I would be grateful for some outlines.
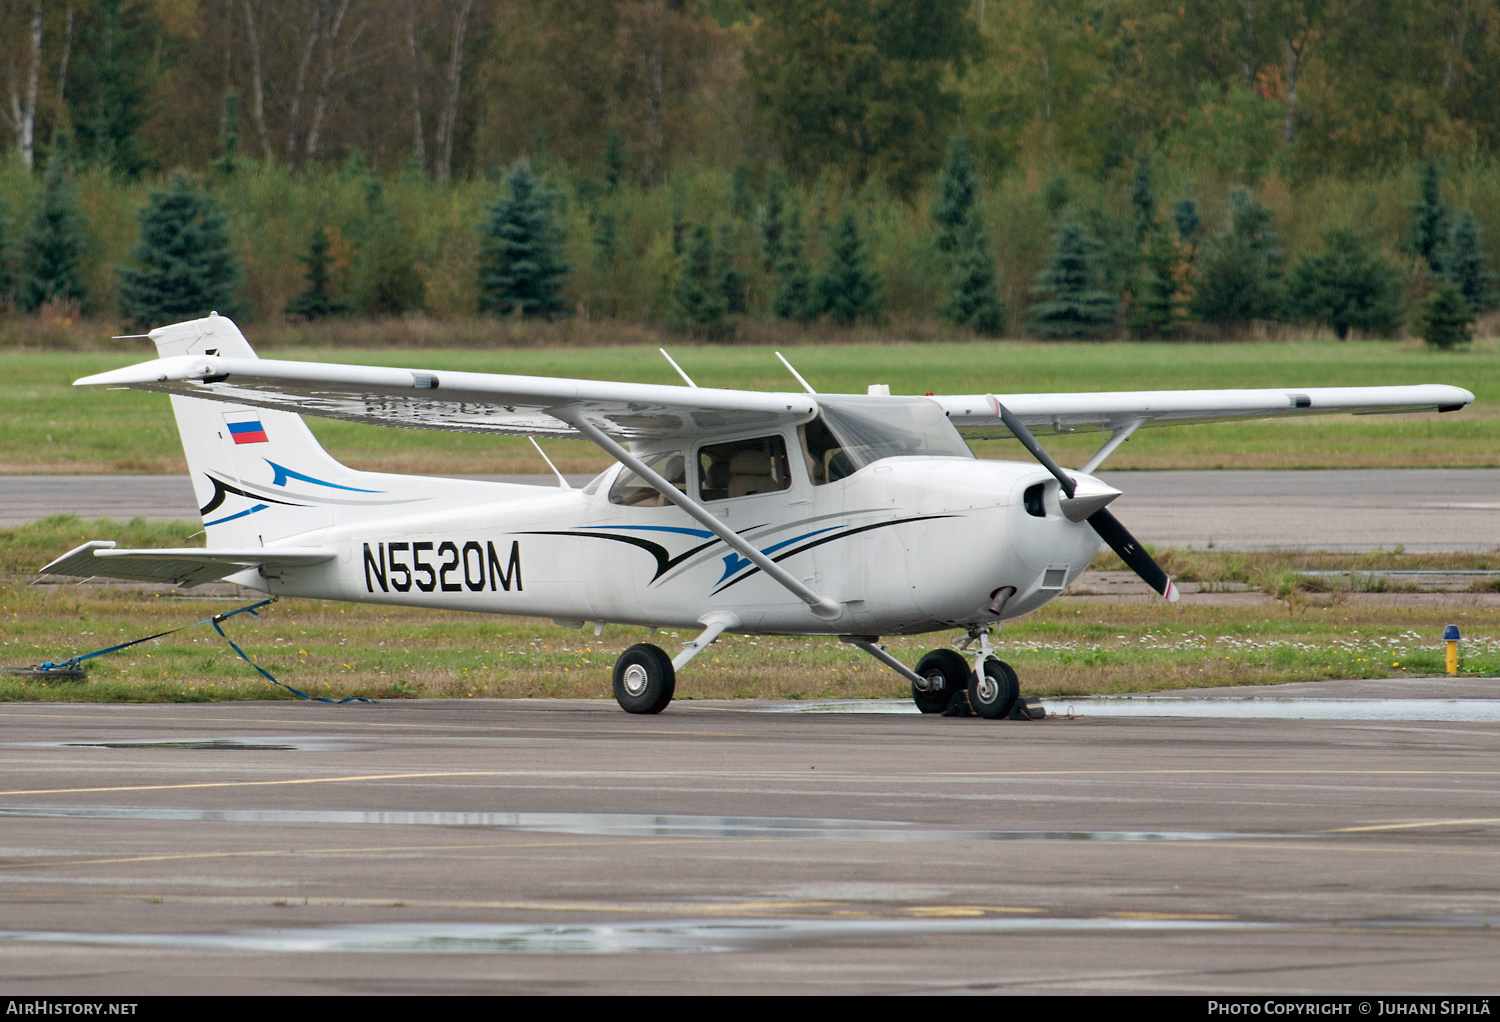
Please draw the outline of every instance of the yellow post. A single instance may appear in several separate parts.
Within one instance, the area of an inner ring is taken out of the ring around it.
[[[1458,675],[1458,645],[1460,634],[1457,626],[1450,624],[1445,627],[1444,636],[1446,643],[1446,670],[1449,675]]]

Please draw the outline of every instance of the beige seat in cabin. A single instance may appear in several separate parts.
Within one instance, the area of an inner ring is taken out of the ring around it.
[[[732,454],[729,465],[728,497],[736,497],[779,490],[784,487],[774,478],[772,458],[764,452],[756,450],[741,450]]]

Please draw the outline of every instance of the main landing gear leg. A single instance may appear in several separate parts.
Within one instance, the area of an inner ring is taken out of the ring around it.
[[[958,694],[966,691],[969,683],[969,671],[963,657],[954,650],[943,649],[930,652],[921,659],[915,671],[907,667],[879,645],[879,637],[843,635],[840,640],[861,649],[911,682],[913,699],[919,710],[925,714],[943,713]]]
[[[668,706],[675,692],[676,673],[704,649],[711,645],[724,630],[738,626],[740,622],[735,615],[725,612],[713,612],[699,619],[705,630],[686,644],[684,650],[675,658],[669,658],[663,650],[653,644],[645,643],[635,645],[626,650],[616,662],[613,675],[613,691],[619,705],[629,713],[657,714]]]

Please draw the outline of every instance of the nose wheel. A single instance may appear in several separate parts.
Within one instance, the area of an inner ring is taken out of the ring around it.
[[[971,676],[968,687],[970,706],[979,716],[990,719],[1004,718],[1010,714],[1019,696],[1019,682],[1015,671],[1005,662],[992,658],[985,661],[982,673]]]

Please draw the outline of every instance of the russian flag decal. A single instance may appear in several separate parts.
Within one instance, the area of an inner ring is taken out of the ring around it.
[[[237,422],[229,422],[228,427],[235,444],[263,443],[268,442],[268,437],[259,419]]]

